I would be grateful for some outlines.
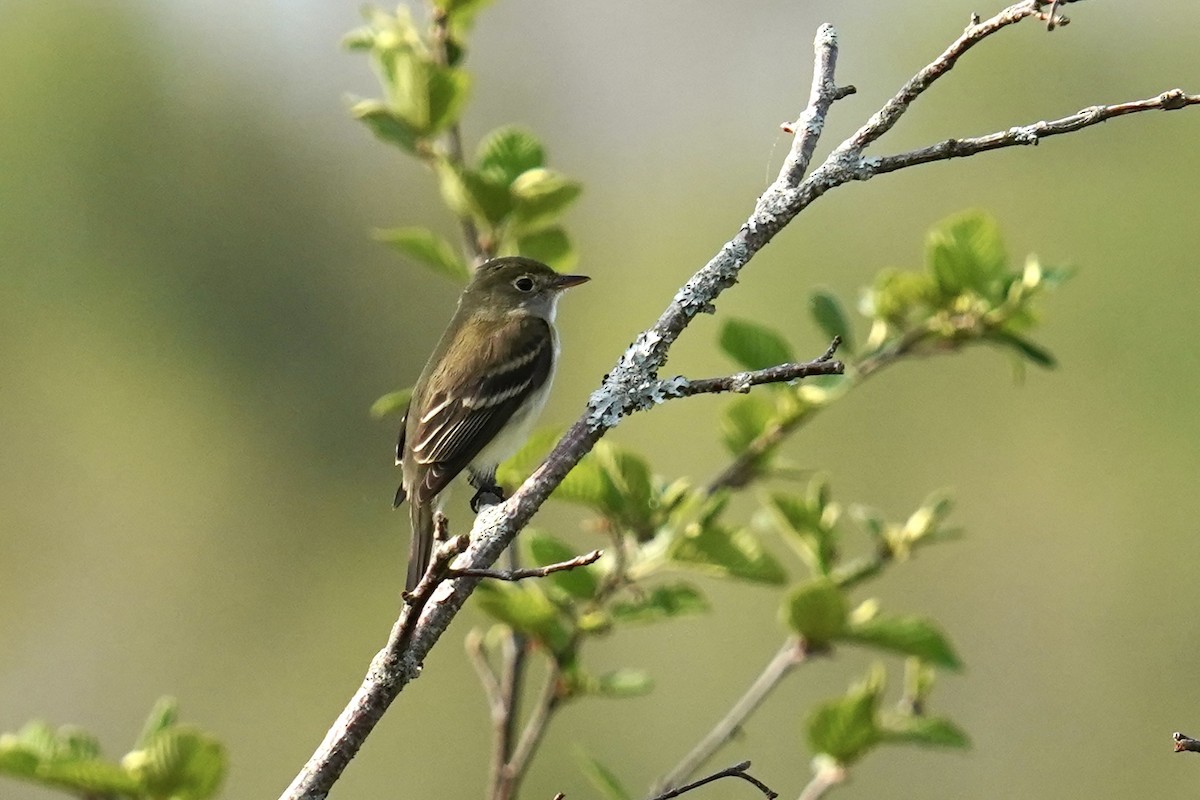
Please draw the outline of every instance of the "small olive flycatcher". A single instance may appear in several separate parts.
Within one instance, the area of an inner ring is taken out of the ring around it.
[[[449,483],[466,468],[476,493],[475,502],[486,493],[500,494],[495,485],[495,468],[522,445],[548,396],[560,349],[554,322],[557,303],[564,290],[589,280],[589,276],[560,274],[540,262],[525,257],[499,257],[480,265],[458,301],[458,308],[420,375],[403,420],[395,458],[402,469],[402,482],[394,501],[397,506],[408,497],[413,531],[405,590],[413,590],[428,568],[434,544],[434,517],[444,500]]]

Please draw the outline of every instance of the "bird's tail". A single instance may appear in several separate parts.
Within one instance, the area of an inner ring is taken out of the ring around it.
[[[409,507],[412,526],[412,538],[410,548],[406,586],[406,591],[411,592],[418,584],[428,568],[432,555],[435,535],[434,512],[433,504],[427,503],[412,502]]]

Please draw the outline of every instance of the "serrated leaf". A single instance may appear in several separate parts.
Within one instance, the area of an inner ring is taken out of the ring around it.
[[[1057,367],[1057,361],[1052,353],[1039,345],[1014,333],[1004,330],[996,330],[988,333],[986,338],[1010,349],[1031,362],[1046,369],[1052,369]]]
[[[385,394],[378,398],[371,406],[370,413],[373,418],[380,419],[394,413],[404,413],[409,405],[414,387],[408,387]]]
[[[962,748],[970,748],[970,739],[964,731],[948,719],[924,716],[896,715],[884,715],[880,721],[881,740],[891,743],[906,743],[927,746]]]
[[[351,113],[357,119],[363,122],[376,137],[385,142],[396,145],[410,153],[415,153],[421,137],[417,131],[396,113],[381,102],[374,100],[362,100],[352,106]]]
[[[148,794],[180,800],[206,800],[216,794],[223,780],[226,769],[226,757],[224,747],[211,736],[188,726],[174,726],[154,737],[145,748],[133,751],[122,758],[122,765],[141,780]]]
[[[955,670],[961,669],[962,665],[950,642],[933,621],[917,616],[895,616],[891,617],[880,617],[853,624],[843,632],[840,638],[916,657],[933,664]]]
[[[787,575],[780,563],[764,549],[750,530],[744,529],[733,531],[717,523],[693,525],[672,543],[670,557],[674,561],[720,577],[731,577],[758,583],[781,585],[786,581]]]
[[[996,220],[983,212],[973,211],[957,215],[941,222],[931,230],[926,239],[926,262],[944,296],[953,296],[969,290],[989,299],[999,300],[1003,282],[1007,269],[1007,257]]]
[[[582,192],[581,184],[556,171],[542,167],[535,167],[524,172],[511,181],[511,191],[515,200],[514,223],[521,232],[533,232],[553,223]]]
[[[849,353],[854,353],[855,345],[852,328],[841,303],[836,296],[829,291],[824,289],[815,291],[810,295],[809,304],[810,313],[818,326],[829,338],[840,337],[842,343],[841,349]]]
[[[721,432],[723,442],[732,454],[741,455],[752,441],[761,435],[777,416],[776,404],[762,394],[749,394],[735,397],[725,405],[721,419]]]
[[[482,139],[477,152],[477,170],[500,184],[509,185],[519,176],[528,171],[543,166],[545,155],[542,145],[530,131],[516,126],[506,126],[493,130]]]
[[[597,760],[581,752],[577,755],[584,775],[598,792],[607,800],[632,800],[632,795],[610,769]]]
[[[512,200],[507,187],[497,184],[469,169],[456,167],[441,161],[435,166],[439,182],[439,190],[446,204],[458,215],[484,220],[493,225],[501,221],[512,209]]]
[[[480,608],[491,617],[536,640],[557,656],[565,653],[571,645],[572,633],[567,623],[542,588],[535,583],[511,584],[484,581],[476,589],[474,595]]]
[[[526,544],[533,562],[536,566],[546,566],[571,560],[579,555],[573,549],[548,534],[538,531],[526,531],[522,537]],[[551,573],[546,579],[576,599],[589,600],[595,597],[600,585],[599,577],[591,566],[580,566],[573,569]]]
[[[127,795],[142,796],[145,791],[143,783],[120,766],[100,759],[81,759],[77,760],[61,760],[41,763],[32,777],[38,782],[65,788],[90,796]]]
[[[784,599],[781,609],[781,619],[789,629],[803,637],[808,644],[814,647],[825,646],[842,635],[846,628],[848,608],[844,593],[828,578],[819,578],[797,587],[790,591]]]
[[[536,232],[522,235],[517,238],[518,254],[543,262],[560,272],[570,271],[578,262],[578,254],[573,247],[564,229],[556,226],[542,229]]]
[[[614,698],[629,698],[643,696],[653,690],[654,682],[650,675],[643,670],[631,669],[626,668],[613,671],[601,676],[597,682],[597,692],[602,695]]]
[[[647,623],[690,614],[706,613],[710,608],[707,600],[699,590],[687,583],[675,583],[658,586],[634,600],[616,602],[612,608],[612,616],[621,622]]]
[[[406,227],[393,229],[377,230],[374,235],[377,240],[385,243],[391,247],[439,273],[453,279],[462,285],[470,280],[471,272],[468,266],[449,243],[432,231],[418,227]]]
[[[851,765],[881,740],[876,720],[876,712],[882,688],[882,673],[874,668],[865,682],[854,687],[841,697],[817,707],[809,716],[807,727],[807,735],[810,746],[815,753],[828,755],[842,765]]]
[[[757,323],[734,318],[726,320],[722,325],[719,336],[719,344],[722,350],[736,363],[748,370],[758,370],[795,361],[790,345],[776,331]]]

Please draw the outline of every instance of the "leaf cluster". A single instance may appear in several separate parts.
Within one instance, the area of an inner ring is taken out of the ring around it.
[[[382,98],[357,100],[351,112],[381,140],[421,159],[434,171],[444,205],[473,232],[466,259],[442,236],[423,227],[401,227],[377,231],[377,238],[417,262],[462,283],[469,279],[474,258],[518,254],[538,259],[560,270],[570,269],[577,257],[560,218],[581,193],[581,184],[547,165],[544,147],[530,131],[512,125],[498,128],[484,135],[471,159],[462,154],[458,128],[471,93],[471,74],[460,66],[466,50],[466,36],[476,15],[488,0],[439,0],[427,30],[422,29],[403,6],[391,14],[375,9],[367,12],[367,24],[346,38],[349,48],[370,54],[383,91]]]
[[[154,706],[133,749],[116,762],[104,759],[96,737],[72,725],[55,729],[43,722],[30,722],[17,732],[0,734],[0,774],[90,797],[129,798],[133,800],[206,800],[216,795],[226,772],[225,748],[213,736],[191,726],[178,724],[176,702],[170,698],[162,698]]]

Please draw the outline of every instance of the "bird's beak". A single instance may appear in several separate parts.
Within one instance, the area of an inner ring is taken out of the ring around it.
[[[581,284],[590,280],[590,276],[582,275],[565,274],[557,276],[554,282],[554,288],[561,291]]]

